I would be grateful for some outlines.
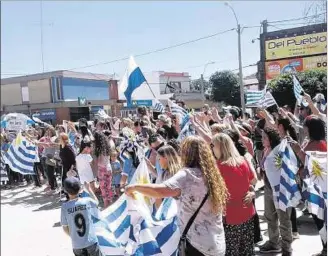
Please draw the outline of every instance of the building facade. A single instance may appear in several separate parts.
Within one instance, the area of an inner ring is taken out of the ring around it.
[[[42,120],[53,124],[62,122],[62,120],[70,120],[75,121],[81,117],[90,118],[101,108],[109,112],[113,111],[111,107],[117,103],[117,81],[106,75],[66,71],[56,71],[45,73],[32,75],[1,79],[1,113],[18,112],[30,115],[35,115]]]

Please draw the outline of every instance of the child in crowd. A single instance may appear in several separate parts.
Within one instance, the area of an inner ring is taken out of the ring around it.
[[[93,192],[96,192],[95,179],[92,169],[91,164],[93,160],[92,156],[91,155],[92,148],[91,141],[87,139],[88,137],[87,135],[82,142],[81,145],[80,149],[80,153],[76,156],[76,167],[79,175],[80,181],[81,184],[88,183]]]
[[[92,190],[90,188],[89,184],[85,183],[85,186],[91,196],[82,198],[78,196],[81,190],[81,186],[80,182],[77,178],[73,177],[67,177],[64,182],[64,188],[67,193],[69,197],[69,201],[63,204],[61,210],[61,224],[65,233],[71,237],[72,242],[73,252],[75,256],[103,256],[100,250],[97,237],[95,233],[95,229],[92,222],[92,213],[97,211],[98,201]]]
[[[114,188],[115,192],[115,196],[117,199],[120,195],[120,183],[122,170],[120,161],[117,159],[118,155],[118,151],[114,150],[110,152],[110,162],[112,170],[112,184]]]

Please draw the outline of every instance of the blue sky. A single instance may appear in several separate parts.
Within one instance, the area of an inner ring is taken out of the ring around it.
[[[68,69],[100,63],[149,51],[198,38],[236,27],[235,19],[230,9],[221,1],[206,2],[202,1],[184,1],[180,2],[170,1],[119,2],[109,1],[45,1],[43,7],[44,59],[45,71]],[[42,72],[40,38],[40,2],[8,1],[2,1],[1,6],[1,77],[8,77],[16,75],[30,74]],[[225,34],[173,49],[136,58],[136,61],[144,73],[155,71],[189,72],[192,78],[198,78],[203,71],[205,62],[213,61],[217,63],[207,66],[205,77],[218,70],[238,68],[237,33],[233,31]],[[242,26],[259,26],[261,21],[265,19],[272,21],[302,17],[305,9],[310,5],[310,1],[230,1]],[[252,43],[252,39],[259,37],[260,27],[244,29],[242,36],[242,56],[243,66],[255,63],[259,60],[259,41]],[[123,75],[128,61],[122,61],[106,65],[101,65],[83,69],[73,69],[77,71]],[[244,76],[256,72],[256,67],[244,69]],[[279,25],[280,28],[296,27],[302,25]],[[268,31],[277,29],[270,27]]]

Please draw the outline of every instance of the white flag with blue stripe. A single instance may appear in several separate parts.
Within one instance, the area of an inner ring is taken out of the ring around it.
[[[274,202],[277,209],[281,209],[283,211],[290,207],[296,207],[300,202],[301,198],[301,194],[298,187],[296,180],[296,175],[299,169],[298,165],[298,161],[292,149],[288,143],[286,138],[279,145],[274,148],[266,158],[264,165],[267,177],[269,181],[273,191]]]
[[[164,112],[165,108],[163,104],[157,99],[155,98],[152,103],[154,111],[156,111],[162,113]]]
[[[107,256],[114,255],[145,255],[149,256],[156,255],[160,255],[164,256],[171,255],[176,255],[178,245],[180,237],[180,232],[177,223],[177,206],[176,201],[172,198],[166,198],[154,216],[151,212],[150,199],[137,193],[134,198],[123,195],[112,205],[101,213],[101,217],[95,216],[93,218],[100,247],[103,254]],[[149,183],[149,173],[144,157],[138,167],[131,182],[134,183]]]
[[[246,102],[247,107],[249,105],[256,104],[261,101],[265,97],[266,93],[266,86],[264,89],[259,91],[260,90],[247,90],[245,94]]]
[[[298,80],[295,75],[292,76],[293,80],[293,88],[294,94],[299,104],[304,104],[302,105],[306,107],[308,106],[308,102],[304,99],[303,100],[303,96],[300,94],[304,93],[304,91]]]
[[[8,164],[11,170],[20,173],[24,175],[35,175],[34,168],[34,162],[39,162],[38,152],[37,147],[33,144],[27,141],[21,134],[19,131],[16,138],[10,146],[7,152],[3,156],[5,163]]]
[[[131,56],[129,60],[128,67],[119,85],[119,94],[123,93],[127,101],[127,106],[132,106],[132,95],[135,90],[143,84],[146,80],[141,70],[136,63],[133,57]]]

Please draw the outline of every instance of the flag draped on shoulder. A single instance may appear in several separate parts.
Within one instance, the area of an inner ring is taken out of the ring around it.
[[[308,102],[307,101],[303,99],[302,93],[304,93],[304,91],[298,80],[295,75],[291,76],[293,77],[293,88],[294,94],[296,98],[300,105],[301,103],[306,107],[308,106]]]
[[[166,198],[154,216],[149,205],[150,199],[140,194],[135,194],[133,198],[123,195],[112,205],[101,213],[101,216],[93,216],[93,223],[95,226],[100,248],[104,255],[108,256],[113,255],[161,255],[163,256],[176,254],[180,237],[180,233],[177,223],[177,205],[175,199],[171,198]],[[150,183],[148,170],[145,159],[142,158],[131,182],[144,184]],[[82,196],[88,196],[84,192]]]
[[[146,82],[146,80],[141,70],[136,63],[133,57],[131,56],[129,60],[128,67],[123,78],[122,78],[121,82],[119,86],[119,90],[123,92],[125,97],[126,97],[127,103],[128,106],[132,106],[132,95],[135,90],[145,82]]]
[[[21,134],[19,131],[16,138],[10,146],[8,150],[4,155],[4,159],[5,163],[9,165],[10,169],[13,171],[18,172],[24,175],[35,175],[34,168],[34,162],[39,162],[38,152],[37,151],[37,147],[33,144],[27,141]]]
[[[325,223],[323,227],[319,232],[322,239],[326,244],[327,240],[327,152],[312,152],[308,151],[305,162],[305,169],[307,172],[307,177],[303,181],[303,198],[305,199],[309,212],[315,215]]]
[[[327,203],[327,152],[306,152],[307,154],[305,162],[305,168],[307,176],[304,180],[303,187],[303,196],[307,203],[308,209],[310,213],[317,215],[318,218],[324,220],[326,215],[324,214]]]
[[[301,194],[299,190],[298,186],[296,182],[296,175],[298,171],[298,162],[296,157],[292,149],[288,143],[287,139],[283,139],[281,143],[273,149],[267,157],[264,164],[266,174],[272,188],[274,201],[276,208],[285,211],[290,207],[296,207],[299,203],[301,199]]]

